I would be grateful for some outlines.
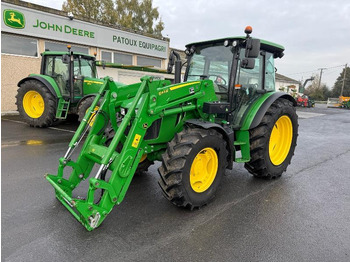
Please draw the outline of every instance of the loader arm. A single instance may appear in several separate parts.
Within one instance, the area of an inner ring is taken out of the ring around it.
[[[182,126],[188,118],[200,115],[204,118],[210,118],[200,110],[204,101],[214,101],[216,98],[211,80],[197,81],[171,86],[169,81],[155,81],[150,77],[142,77],[141,83],[128,86],[118,86],[108,78],[104,78],[104,83],[101,87],[95,99],[70,142],[69,147],[64,157],[60,158],[57,175],[46,175],[47,179],[55,189],[57,198],[89,231],[99,226],[112,209],[114,205],[118,205],[122,202],[140,161],[146,152],[153,153],[153,159],[159,158],[161,153],[165,148],[167,143]],[[164,123],[157,138],[147,141],[143,138],[154,121],[161,119]],[[85,199],[74,198],[72,192],[82,181],[89,178],[89,188]],[[108,122],[116,132],[109,145],[105,145],[106,139],[104,132]],[[87,136],[76,161],[72,161],[72,153],[88,132]],[[116,114],[120,114],[122,106],[126,107],[127,111],[121,122],[117,120]],[[65,167],[71,167],[73,170],[68,178],[63,177]],[[103,190],[103,194],[100,200],[96,200],[95,193],[97,189]],[[99,167],[97,172],[93,177],[89,177],[96,163]],[[179,114],[187,115],[182,117],[180,123],[177,123]],[[108,181],[104,180],[107,172],[111,172]],[[169,123],[174,124],[175,128],[169,131]],[[99,101],[101,106],[95,112],[94,109]],[[150,146],[149,141],[154,143]]]

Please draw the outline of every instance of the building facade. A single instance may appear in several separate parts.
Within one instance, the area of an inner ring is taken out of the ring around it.
[[[45,51],[67,51],[67,44],[72,45],[72,51],[84,53],[92,55],[96,54],[96,59],[114,63],[139,66],[150,66],[156,69],[166,69],[169,52],[169,39],[152,36],[103,24],[84,18],[70,16],[65,12],[21,1],[7,0],[1,2],[2,15],[1,26],[1,112],[16,110],[15,97],[17,90],[17,83],[22,79],[32,73],[40,73],[41,58],[40,54]],[[99,77],[110,76],[116,80],[127,84],[136,82],[146,73],[138,71],[110,68],[103,69],[99,66],[98,71]],[[163,74],[148,73],[146,74],[164,78]]]
[[[299,93],[300,83],[299,81],[293,79],[277,73],[275,75],[276,80],[275,85],[275,90],[278,91],[286,92],[292,94]]]

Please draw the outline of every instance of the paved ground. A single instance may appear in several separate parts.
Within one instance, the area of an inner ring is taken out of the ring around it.
[[[292,163],[281,179],[269,181],[255,180],[240,164],[236,164],[234,170],[227,171],[216,197],[207,207],[192,212],[177,208],[169,203],[162,195],[157,183],[158,177],[157,164],[146,174],[135,177],[123,203],[116,207],[97,230],[88,233],[55,198],[53,189],[44,178],[44,173],[55,173],[59,159],[64,153],[68,143],[77,124],[68,122],[49,129],[34,129],[20,122],[19,117],[2,117],[2,261],[9,261],[350,261],[350,110],[330,109],[317,105],[316,109],[298,109],[300,121],[298,144]]]

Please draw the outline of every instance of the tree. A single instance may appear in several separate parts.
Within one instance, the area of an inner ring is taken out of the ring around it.
[[[323,101],[327,100],[330,95],[331,91],[329,89],[325,84],[321,83],[321,85],[319,88],[319,76],[317,75],[312,82],[305,90],[304,94],[308,95],[311,99],[319,101]]]
[[[133,29],[141,32],[153,34],[161,36],[161,32],[164,28],[164,24],[159,16],[158,8],[153,8],[152,4],[152,0],[145,0],[141,1],[135,0],[116,0],[116,6],[117,20],[118,24],[124,27]]]
[[[102,0],[98,1],[90,0],[68,0],[62,4],[62,10],[66,12],[71,12],[75,15],[93,19],[100,22],[111,24],[116,24],[116,17],[114,5],[113,0]]]
[[[152,0],[114,0],[102,0],[98,1],[90,0],[68,0],[62,4],[62,11],[71,12],[75,15],[86,17],[105,23],[116,25],[145,33],[162,36],[161,32],[164,28],[164,24],[159,14],[157,6],[154,9]]]
[[[335,97],[339,97],[341,94],[341,89],[342,89],[345,71],[346,70],[346,74],[345,83],[344,82],[343,96],[350,96],[350,67],[346,67],[346,69],[345,68],[343,70],[340,74],[335,83],[332,89],[332,96]]]

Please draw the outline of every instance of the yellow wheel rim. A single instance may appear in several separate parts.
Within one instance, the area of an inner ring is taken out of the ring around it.
[[[143,154],[141,158],[139,163],[140,163],[146,160],[147,156],[147,154]]]
[[[201,193],[207,190],[212,184],[216,176],[218,168],[218,157],[216,151],[212,148],[207,147],[201,150],[196,156],[191,166],[190,175],[190,184],[192,189],[197,193]]]
[[[283,114],[276,122],[271,133],[269,144],[269,154],[272,164],[277,166],[283,163],[289,153],[292,141],[293,133],[293,128],[292,123],[289,117]]]
[[[23,107],[25,112],[29,117],[34,118],[38,118],[43,114],[45,107],[45,103],[43,97],[36,91],[30,90],[32,91],[28,91],[24,96],[23,101]]]

